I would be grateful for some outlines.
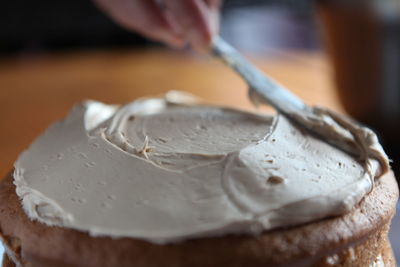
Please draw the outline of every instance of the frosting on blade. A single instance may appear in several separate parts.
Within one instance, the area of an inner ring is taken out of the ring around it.
[[[233,109],[196,104],[194,98],[173,93],[165,98],[141,99],[120,107],[89,101],[75,107],[65,120],[54,124],[21,155],[15,164],[15,183],[24,208],[29,217],[44,223],[86,231],[91,235],[140,238],[155,243],[167,243],[195,237],[216,236],[231,233],[246,233],[255,234],[265,230],[307,222],[328,216],[344,213],[354,207],[373,186],[373,175],[378,173],[379,165],[377,161],[369,159],[369,171],[353,157],[298,128],[282,116],[273,117],[249,113]]]
[[[305,105],[300,109],[296,108],[291,108],[287,110],[285,115],[311,133],[319,135],[320,138],[342,150],[355,156],[363,163],[365,167],[370,173],[371,179],[375,176],[371,168],[370,160],[373,159],[379,161],[381,170],[377,176],[380,177],[389,170],[389,160],[379,142],[376,134],[370,129],[361,125],[347,117],[343,116],[325,108],[317,107],[312,107]],[[270,105],[267,99],[253,88],[249,88],[248,92],[248,96],[253,105],[257,107],[261,104]],[[289,100],[288,105],[292,105]]]

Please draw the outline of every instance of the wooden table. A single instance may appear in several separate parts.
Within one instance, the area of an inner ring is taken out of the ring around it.
[[[0,177],[4,176],[11,168],[16,158],[33,140],[40,133],[52,122],[63,117],[74,104],[85,99],[94,99],[111,103],[125,103],[144,95],[160,94],[172,89],[191,92],[213,103],[236,106],[246,109],[253,108],[247,99],[245,83],[221,63],[211,58],[183,52],[160,50],[127,50],[121,51],[74,52],[60,54],[32,55],[23,55],[16,58],[0,60],[0,167]],[[325,105],[341,112],[342,110],[332,89],[329,71],[324,55],[318,54],[285,53],[272,57],[254,60],[261,68],[311,104]]]
[[[144,95],[159,94],[172,89],[191,92],[213,103],[240,107],[244,109],[253,109],[246,96],[246,86],[237,76],[219,62],[209,58],[188,53],[159,50],[77,52],[71,53],[39,55],[25,55],[9,59],[0,59],[0,178],[12,169],[12,165],[18,155],[52,122],[63,117],[73,104],[85,99],[94,99],[111,103],[125,103]],[[330,71],[325,56],[319,53],[313,54],[305,53],[284,53],[271,57],[254,59],[255,64],[302,98],[308,103],[326,106],[339,112],[343,112],[332,86]],[[399,257],[400,253],[399,223],[400,218],[396,218],[391,235]]]

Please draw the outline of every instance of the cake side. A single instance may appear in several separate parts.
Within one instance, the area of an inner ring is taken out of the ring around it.
[[[389,168],[387,158],[373,132],[347,119],[324,113],[313,122],[328,132],[337,133],[343,146],[357,148],[350,151],[330,145],[332,140],[318,138],[282,115],[272,116],[250,113],[225,107],[204,105],[194,101],[183,101],[180,93],[158,98],[143,98],[122,106],[107,105],[96,101],[87,101],[76,106],[66,118],[53,124],[24,151],[14,164],[15,170],[0,184],[0,232],[11,260],[22,266],[302,266],[358,266],[379,265],[381,261],[389,264],[392,255],[387,236],[398,195],[397,187],[393,174],[387,172]]]
[[[113,239],[105,237],[94,238],[80,231],[58,227],[49,227],[36,221],[29,220],[22,208],[18,197],[15,192],[15,188],[11,174],[0,182],[0,224],[1,236],[6,240],[5,245],[9,247],[19,258],[22,263],[29,262],[35,266],[52,266],[57,262],[57,266],[199,266],[274,266],[285,265],[308,266],[315,264],[322,266],[329,263],[333,257],[339,257],[338,267],[342,259],[349,256],[344,252],[358,245],[358,251],[363,252],[357,260],[357,264],[375,260],[383,251],[387,251],[387,231],[395,211],[395,207],[398,197],[398,188],[393,173],[388,173],[377,181],[373,191],[364,198],[357,207],[350,212],[342,216],[329,218],[296,227],[267,231],[258,236],[229,236],[197,239],[169,245],[158,245],[143,241],[130,238]],[[380,255],[390,261],[390,256]],[[10,247],[11,242],[6,241],[13,240],[14,247]]]

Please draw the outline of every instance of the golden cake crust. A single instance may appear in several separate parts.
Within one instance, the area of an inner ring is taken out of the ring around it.
[[[24,212],[19,199],[15,192],[12,175],[7,175],[0,183],[0,233],[10,257],[24,265],[37,266],[193,266],[329,266],[367,266],[380,255],[388,266],[395,266],[387,234],[391,220],[394,214],[399,191],[393,173],[388,173],[378,180],[373,191],[364,198],[358,206],[346,215],[325,219],[295,227],[267,231],[259,236],[229,236],[197,239],[169,245],[158,245],[130,238],[114,239],[106,237],[94,238],[83,232],[60,227],[50,227],[36,221],[31,221]]]

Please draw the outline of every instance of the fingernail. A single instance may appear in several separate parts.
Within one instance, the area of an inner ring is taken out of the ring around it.
[[[184,39],[170,31],[166,31],[166,30],[164,31],[160,31],[158,35],[158,40],[165,43],[169,46],[175,48],[182,48],[184,44]]]
[[[173,48],[183,48],[185,44],[185,41],[182,39],[181,38],[172,36],[173,37],[170,37],[167,41],[168,45]]]

